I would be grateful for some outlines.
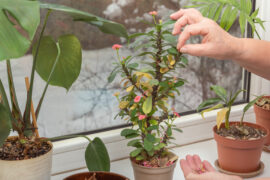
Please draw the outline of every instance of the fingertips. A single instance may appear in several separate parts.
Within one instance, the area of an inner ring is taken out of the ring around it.
[[[182,10],[181,8],[180,10],[170,15],[170,18],[174,20],[176,20],[183,16],[184,12],[183,8]]]
[[[180,160],[180,165],[185,177],[187,177],[191,172],[192,174],[192,170],[187,161],[183,159]]]
[[[214,168],[208,161],[204,160],[203,163],[203,165],[206,171],[211,172],[215,172],[216,170]]]
[[[193,155],[193,159],[195,163],[197,169],[201,169],[203,165],[201,160],[199,156],[197,155]]]

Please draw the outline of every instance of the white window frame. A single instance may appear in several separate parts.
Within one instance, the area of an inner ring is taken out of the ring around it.
[[[86,147],[88,143],[84,138],[75,138],[56,142],[52,143],[54,144],[53,157],[52,176],[54,176],[76,170],[83,169],[86,167],[84,159],[84,152]],[[215,124],[216,110],[205,115],[206,120],[202,120],[201,116],[198,113],[184,116],[176,120],[176,125],[183,130],[183,133],[175,132],[175,136],[176,140],[174,142],[180,146],[189,144],[213,138],[212,132],[212,128]],[[100,137],[104,142],[108,150],[112,162],[125,158],[129,157],[130,148],[126,146],[127,142],[124,138],[120,136],[121,129],[118,129],[94,134],[88,136],[89,138]],[[262,94],[270,94],[270,82],[264,79],[252,74],[251,77],[251,94],[259,95]],[[264,20],[270,19],[270,11],[267,10],[270,8],[270,0],[257,0],[257,7],[260,7],[260,17]],[[240,119],[242,114],[242,110],[245,104],[241,104],[232,107],[231,116],[231,121],[236,121]],[[269,31],[264,31],[259,28],[259,32],[262,38],[266,40],[270,40],[270,27],[270,23],[265,23],[266,27]],[[255,116],[252,107],[246,114],[245,121],[254,122],[255,120]],[[173,148],[176,145],[172,145]]]

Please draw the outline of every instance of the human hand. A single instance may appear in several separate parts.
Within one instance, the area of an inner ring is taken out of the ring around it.
[[[192,155],[194,156],[188,155],[187,154],[186,159],[181,159],[180,161],[180,165],[186,179],[187,180],[241,180],[243,179],[237,176],[226,175],[215,171],[215,170],[211,164],[207,161],[203,161],[203,163],[198,155]]]
[[[241,52],[241,45],[236,38],[232,36],[221,28],[217,23],[210,19],[203,17],[200,12],[195,9],[182,9],[175,13],[170,16],[172,20],[177,20],[174,26],[173,35],[180,35],[178,39],[177,49],[181,52],[196,56],[205,56],[214,58],[219,59],[226,59],[235,57],[239,55],[238,53]],[[201,44],[185,44],[190,37],[195,35],[199,35],[203,36]],[[181,31],[182,27],[185,30]]]

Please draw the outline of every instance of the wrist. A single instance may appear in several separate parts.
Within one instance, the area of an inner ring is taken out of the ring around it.
[[[243,38],[239,38],[235,37],[232,36],[231,45],[231,54],[230,52],[231,56],[230,59],[234,60],[235,61],[241,61],[241,60],[245,54],[245,43],[243,42],[244,40]]]

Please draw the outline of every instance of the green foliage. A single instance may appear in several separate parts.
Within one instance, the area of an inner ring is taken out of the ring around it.
[[[85,159],[87,167],[89,171],[110,171],[110,160],[109,155],[105,146],[101,139],[97,137],[92,142],[91,140],[87,147],[85,153]]]
[[[11,128],[12,128],[11,123],[11,118],[10,113],[3,104],[0,103],[0,115],[1,113],[0,120],[0,125],[1,123],[0,130],[0,147],[2,146],[8,136],[9,136]]]
[[[252,29],[252,34],[256,33],[259,38],[261,37],[257,33],[255,25],[258,24],[264,29],[263,21],[258,17],[258,13],[259,9],[256,9],[253,13],[252,10],[252,1],[250,0],[191,0],[195,6],[193,7],[198,7],[204,16],[212,19],[218,22],[220,22],[220,26],[227,31],[229,31],[232,26],[237,19],[238,16],[239,18],[239,22],[242,36],[245,36],[244,35],[246,28],[247,23],[249,23]]]
[[[1,23],[0,30],[0,61],[5,59],[16,58],[23,56],[26,52],[30,46],[40,21],[40,9],[38,1],[20,0],[1,0],[0,7],[0,25]],[[28,37],[23,36],[20,32],[16,30],[13,24],[8,17],[7,13],[15,19],[18,23],[27,33]]]
[[[177,116],[173,114],[173,110],[169,107],[168,100],[173,99],[180,94],[180,88],[185,84],[185,80],[174,76],[175,71],[179,71],[179,68],[185,68],[189,61],[176,49],[177,38],[171,35],[171,25],[176,22],[171,20],[157,23],[156,17],[154,16],[154,23],[148,22],[151,28],[150,30],[144,33],[136,33],[129,36],[129,47],[135,51],[135,55],[129,56],[126,58],[121,57],[119,53],[120,49],[116,49],[117,53],[118,62],[114,63],[115,67],[108,78],[109,83],[113,81],[118,74],[122,77],[121,84],[123,89],[123,93],[118,93],[116,96],[119,102],[120,111],[118,115],[123,119],[127,120],[133,124],[132,129],[124,129],[120,134],[127,139],[137,138],[128,142],[128,146],[136,148],[129,155],[139,161],[144,160],[150,160],[151,158],[163,156],[170,141],[173,137],[173,130],[181,132],[173,123]]]
[[[209,112],[216,109],[223,108],[217,113],[217,123],[218,129],[225,118],[225,126],[228,130],[229,126],[229,118],[232,106],[237,98],[241,93],[245,91],[246,90],[239,90],[233,95],[231,95],[229,96],[224,88],[220,86],[211,86],[211,88],[210,89],[215,92],[215,94],[219,97],[215,98],[211,98],[207,100],[206,100],[199,105],[197,109],[198,111],[203,110],[200,112],[204,120],[204,118],[203,114],[206,112]],[[241,125],[242,125],[245,113],[256,101],[262,97],[263,96],[258,96],[257,98],[251,101],[243,108],[243,112],[241,120]],[[223,106],[223,104],[227,107],[222,108]]]

